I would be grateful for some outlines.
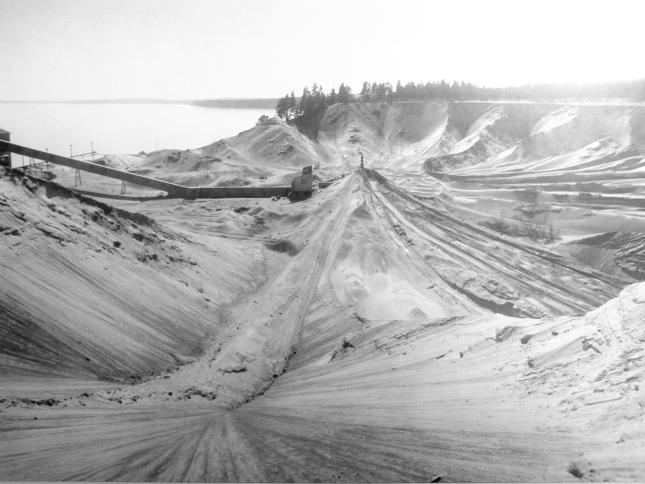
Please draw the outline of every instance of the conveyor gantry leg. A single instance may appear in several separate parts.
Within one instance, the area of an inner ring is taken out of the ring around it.
[[[82,184],[80,169],[76,169],[75,172],[75,177],[74,186],[78,186]]]
[[[121,185],[121,194],[126,194],[126,184],[125,180],[122,180]]]

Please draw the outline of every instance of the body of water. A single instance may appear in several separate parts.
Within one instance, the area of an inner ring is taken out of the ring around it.
[[[74,154],[88,153],[92,141],[96,151],[101,154],[135,154],[142,151],[149,152],[159,149],[186,149],[204,146],[222,138],[233,136],[252,127],[262,114],[273,115],[273,111],[252,109],[229,109],[207,108],[181,104],[73,104],[51,103],[0,103],[0,128],[10,131],[12,142],[69,157],[71,144]]]

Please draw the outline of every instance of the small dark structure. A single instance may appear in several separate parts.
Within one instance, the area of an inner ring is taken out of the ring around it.
[[[11,169],[11,156],[9,151],[0,151],[0,166],[4,166]],[[7,130],[0,129],[0,141],[5,141],[10,142],[10,132],[6,131]]]
[[[291,183],[291,200],[302,200],[311,196],[313,189],[313,166],[307,166],[302,168],[302,175],[294,178]]]
[[[309,192],[313,191],[313,175],[312,166],[307,166],[302,169],[302,175],[294,178],[291,184],[293,191],[300,192]]]

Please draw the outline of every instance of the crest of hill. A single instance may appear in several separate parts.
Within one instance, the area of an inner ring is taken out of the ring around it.
[[[325,154],[316,143],[302,134],[294,127],[276,118],[272,118],[258,124],[249,130],[241,132],[236,136],[217,141],[198,150],[202,154],[228,161],[243,162],[248,165],[266,165],[278,168],[289,167],[300,167],[319,163],[325,159]]]

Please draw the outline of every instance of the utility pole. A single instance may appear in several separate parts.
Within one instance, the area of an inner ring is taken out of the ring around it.
[[[79,170],[77,169],[75,169],[75,175],[74,186],[77,186],[81,185],[82,181],[81,180],[81,175]],[[70,158],[73,158],[73,147],[70,143]]]

